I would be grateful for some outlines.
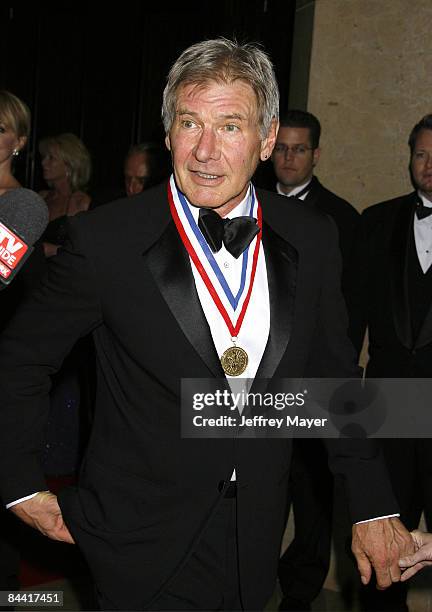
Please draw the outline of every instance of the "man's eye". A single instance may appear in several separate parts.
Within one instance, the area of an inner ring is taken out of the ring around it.
[[[239,130],[239,128],[237,125],[233,124],[228,124],[224,126],[225,131],[233,133]]]
[[[421,152],[423,151],[419,152],[415,152],[414,155],[415,159],[419,160],[423,160],[425,157],[425,152]]]
[[[4,133],[6,132],[6,128],[5,127],[0,125],[0,133]]]
[[[182,120],[181,124],[183,128],[189,129],[195,126],[195,123],[191,120]]]

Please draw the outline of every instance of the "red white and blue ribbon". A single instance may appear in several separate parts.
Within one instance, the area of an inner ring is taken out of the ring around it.
[[[250,267],[249,281],[247,284],[247,274],[249,253],[254,241],[244,252],[242,256],[242,265],[240,285],[238,292],[235,296],[229,286],[194,218],[184,195],[178,190],[172,177],[168,184],[168,198],[172,216],[184,245],[203,281],[215,305],[225,322],[232,338],[237,338],[248,307],[256,274],[261,241],[261,230],[257,235],[253,249],[252,261]],[[192,231],[192,235],[196,238],[196,243],[201,249],[205,259],[207,261],[234,313],[241,303],[241,308],[236,323],[232,321],[210,277],[192,242],[189,238],[185,229],[174,199],[178,202],[179,207]],[[251,184],[249,197],[250,201],[249,213],[252,217],[255,207],[258,225],[262,230],[262,216],[261,207],[256,198],[253,186]]]

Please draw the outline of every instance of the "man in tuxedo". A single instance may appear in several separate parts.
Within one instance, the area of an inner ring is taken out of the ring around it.
[[[369,333],[369,359],[366,372],[368,377],[383,378],[429,378],[432,373],[432,246],[432,115],[426,115],[415,125],[409,137],[411,178],[415,189],[410,193],[367,208],[361,216],[358,242],[355,249],[352,280],[347,292],[352,330],[351,335],[359,352],[362,345],[366,326]],[[395,493],[401,508],[402,521],[411,529],[416,529],[423,509],[429,529],[432,524],[432,444],[430,439],[382,439],[383,449]],[[402,586],[387,593],[379,593],[369,589],[364,592],[365,609],[406,610],[406,593]]]
[[[0,348],[1,394],[0,409],[0,482],[2,498],[11,511],[49,537],[79,544],[91,568],[102,609],[201,610],[263,609],[274,588],[285,515],[290,449],[289,439],[245,439],[234,435],[226,438],[192,439],[180,437],[180,379],[266,379],[269,393],[278,389],[278,377],[351,376],[355,371],[355,355],[345,337],[346,316],[339,288],[339,258],[334,228],[326,216],[292,202],[282,209],[278,195],[254,190],[250,180],[260,159],[270,157],[278,127],[278,91],[271,62],[259,47],[218,39],[195,44],[184,51],[171,68],[164,94],[162,115],[175,171],[169,183],[73,219],[69,245],[53,260],[45,284],[19,311],[3,337]],[[93,331],[97,355],[98,385],[93,428],[77,487],[64,490],[58,499],[46,489],[39,461],[50,375],[56,371],[77,337]],[[411,541],[401,522],[377,447],[371,441],[329,440],[332,469],[345,477],[353,522],[353,545],[363,582],[369,581],[373,566],[382,588],[400,579],[397,561]]]
[[[320,592],[329,569],[331,549],[333,494],[333,478],[328,467],[326,449],[320,440],[294,439],[289,487],[295,522],[295,538],[281,557],[278,574],[283,596],[279,610],[310,610],[312,602]],[[359,215],[353,206],[324,187],[314,174],[314,169],[320,158],[320,146],[321,126],[318,118],[309,112],[292,109],[282,116],[275,146],[272,155],[273,168],[277,178],[276,191],[282,196],[299,198],[306,207],[317,208],[331,217],[337,225],[343,267],[343,280],[347,276]]]

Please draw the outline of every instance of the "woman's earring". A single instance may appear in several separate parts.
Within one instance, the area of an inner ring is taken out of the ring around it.
[[[13,151],[13,156],[15,156],[15,157],[19,155],[19,150],[15,148]]]

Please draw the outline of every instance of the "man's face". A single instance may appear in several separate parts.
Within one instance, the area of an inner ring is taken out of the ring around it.
[[[417,137],[410,164],[412,177],[416,187],[425,194],[425,196],[432,200],[432,130],[424,129],[419,132]]]
[[[288,194],[294,188],[307,182],[312,176],[314,167],[318,161],[320,154],[319,148],[312,150],[309,128],[285,127],[280,127],[277,137],[276,145],[273,151],[272,158],[275,173],[280,184],[281,190]]]
[[[166,143],[172,154],[175,178],[178,188],[184,193],[191,204],[202,207],[218,209],[219,214],[225,216],[244,198],[250,179],[254,172],[260,159],[266,159],[271,153],[275,140],[277,125],[275,121],[267,138],[261,141],[259,130],[256,97],[251,87],[243,81],[236,81],[231,84],[223,84],[212,82],[201,86],[187,85],[180,87],[177,94],[176,115],[169,134],[166,138]]]
[[[133,153],[126,159],[124,169],[125,188],[128,197],[142,192],[149,178],[150,173],[149,171],[147,155],[144,153]]]

